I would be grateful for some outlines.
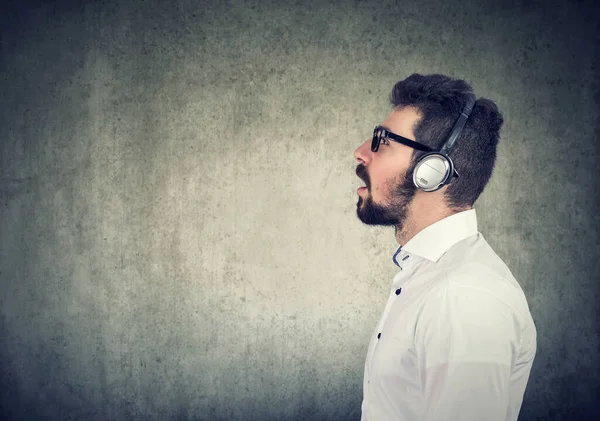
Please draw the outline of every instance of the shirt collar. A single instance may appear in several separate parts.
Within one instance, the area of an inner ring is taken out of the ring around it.
[[[413,254],[435,262],[453,245],[462,240],[478,233],[476,213],[475,209],[470,209],[465,211],[459,212],[444,218],[424,228],[409,240],[404,246],[400,246],[395,253],[393,259],[394,263],[399,266],[398,261],[400,256]]]

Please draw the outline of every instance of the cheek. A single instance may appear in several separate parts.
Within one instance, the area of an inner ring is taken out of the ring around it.
[[[377,180],[372,180],[371,187],[371,195],[375,201],[382,202],[387,202],[389,197],[391,188],[394,186],[397,181],[397,177],[393,177],[378,177]]]
[[[403,182],[405,177],[408,164],[403,162],[403,157],[398,156],[382,159],[376,169],[374,168],[370,175],[371,187],[371,195],[375,201],[382,203],[388,202],[390,195],[394,188]]]
[[[377,187],[377,192],[375,195],[383,202],[389,202],[393,196],[407,194],[414,189],[412,178],[407,179],[407,170],[402,169],[400,172],[381,180]]]

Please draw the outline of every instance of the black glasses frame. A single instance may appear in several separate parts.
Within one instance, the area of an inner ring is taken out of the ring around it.
[[[425,145],[404,137],[391,132],[385,128],[381,126],[377,126],[374,128],[371,146],[371,152],[377,152],[382,139],[386,138],[393,141],[400,143],[418,150],[426,152],[433,152],[433,149]],[[459,178],[459,175],[454,168],[454,175]]]
[[[371,147],[372,152],[377,152],[379,148],[380,143],[382,139],[386,138],[397,142],[413,148],[419,150],[427,152],[431,152],[434,150],[427,146],[394,133],[381,126],[377,126],[374,128]]]

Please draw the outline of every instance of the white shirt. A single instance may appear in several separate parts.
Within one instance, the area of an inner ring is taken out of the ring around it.
[[[361,421],[475,421],[516,421],[536,351],[536,330],[524,293],[508,268],[478,231],[475,208],[447,217],[423,229],[396,252],[393,260],[402,270],[394,277],[389,298],[369,345],[365,364]]]

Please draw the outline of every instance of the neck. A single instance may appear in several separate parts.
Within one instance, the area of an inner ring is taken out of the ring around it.
[[[448,207],[442,199],[443,197],[437,194],[439,192],[431,193],[423,192],[419,191],[414,197],[409,206],[406,219],[400,224],[395,227],[395,236],[397,243],[403,246],[419,232],[428,226],[436,222],[461,211],[467,210],[473,208],[469,206],[456,210],[454,210]]]

